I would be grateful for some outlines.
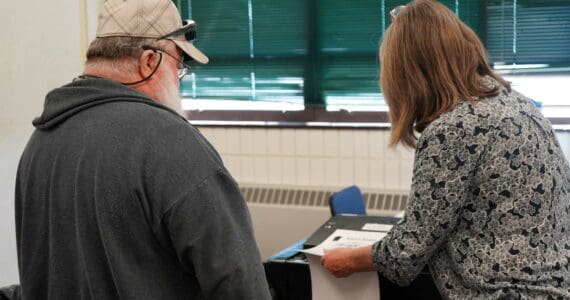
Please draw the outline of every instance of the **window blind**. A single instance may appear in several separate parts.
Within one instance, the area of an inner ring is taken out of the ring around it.
[[[359,106],[366,110],[372,107],[383,107],[384,103],[378,83],[379,75],[378,47],[384,31],[390,24],[389,11],[396,6],[407,4],[408,0],[292,0],[284,1],[262,0],[175,0],[185,18],[194,18],[198,26],[196,45],[210,57],[210,63],[204,66],[196,65],[181,83],[181,93],[185,98],[284,102],[316,107]],[[570,2],[566,0],[492,0],[484,1],[462,0],[442,0],[441,2],[457,14],[485,42],[494,65],[510,65],[539,64],[554,70],[570,66]]]
[[[181,95],[188,98],[263,101],[277,101],[303,103],[304,61],[306,55],[305,36],[305,17],[304,0],[294,0],[278,2],[267,0],[240,0],[192,1],[184,0],[179,3],[182,7],[189,7],[187,18],[193,18],[197,23],[197,39],[194,44],[210,58],[210,63],[204,66],[196,64],[181,83]]]
[[[540,1],[530,0],[489,0],[487,6],[488,38],[487,47],[495,66],[510,65],[514,69],[521,68],[526,70],[537,69],[541,71],[559,71],[570,67],[570,0],[544,0]]]

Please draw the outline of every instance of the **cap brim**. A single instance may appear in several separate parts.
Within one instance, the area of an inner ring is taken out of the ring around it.
[[[209,61],[208,57],[206,56],[198,49],[192,44],[186,41],[174,40],[172,40],[180,49],[194,60],[202,64],[207,64]]]

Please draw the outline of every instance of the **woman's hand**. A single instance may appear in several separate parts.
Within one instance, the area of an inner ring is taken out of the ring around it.
[[[324,254],[321,259],[321,263],[323,267],[336,277],[346,277],[350,275],[354,272],[352,264],[352,253],[353,249],[347,248],[336,248],[328,250],[324,250]]]
[[[355,272],[370,271],[374,270],[371,254],[371,246],[362,247],[353,249],[349,248],[337,248],[324,251],[324,255],[321,259],[321,264],[332,274],[336,277],[347,277]]]

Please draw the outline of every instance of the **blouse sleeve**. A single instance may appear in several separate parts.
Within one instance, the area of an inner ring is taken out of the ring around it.
[[[410,284],[414,280],[433,254],[446,240],[457,224],[460,216],[482,153],[484,149],[463,127],[461,122],[454,124],[433,124],[424,131],[418,142],[415,157],[412,183],[410,195],[404,218],[396,225],[392,229],[385,238],[373,245],[371,253],[375,267],[382,275],[397,284],[403,286]]]

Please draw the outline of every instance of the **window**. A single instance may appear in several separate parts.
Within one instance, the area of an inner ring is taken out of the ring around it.
[[[307,8],[304,0],[277,1],[265,0],[198,0],[180,2],[186,17],[195,19],[198,25],[196,46],[204,51],[210,58],[210,63],[204,66],[197,65],[182,83],[181,90],[183,97],[198,99],[215,99],[223,101],[223,108],[230,104],[228,100],[251,101],[262,103],[261,107],[271,107],[266,104],[277,103],[285,109],[300,110],[304,108],[306,89],[310,84],[308,62],[310,58],[308,52]],[[248,108],[252,107],[252,103],[246,103]]]
[[[185,18],[193,18],[198,24],[198,37],[195,44],[211,58],[207,66],[196,65],[181,83],[181,95],[188,100],[183,105],[188,109],[232,109],[236,103],[247,110],[270,110],[274,108],[280,111],[317,109],[363,111],[387,111],[378,84],[379,69],[378,46],[384,31],[390,24],[389,10],[408,1],[396,0],[291,0],[284,1],[262,0],[175,0]],[[444,0],[440,2],[447,6],[475,31],[486,45],[495,66],[517,85],[528,87],[528,81],[539,83],[544,76],[555,76],[562,87],[569,86],[570,60],[570,2],[566,0],[491,0],[485,1],[463,0]],[[554,100],[546,97],[542,99],[545,105],[570,105],[567,91]]]
[[[513,83],[513,87],[543,105],[543,112],[550,117],[566,117],[570,115],[568,108],[563,108],[559,106],[570,106],[570,1],[564,0],[489,0],[487,6],[487,19],[488,29],[486,45],[495,67],[505,78]]]

